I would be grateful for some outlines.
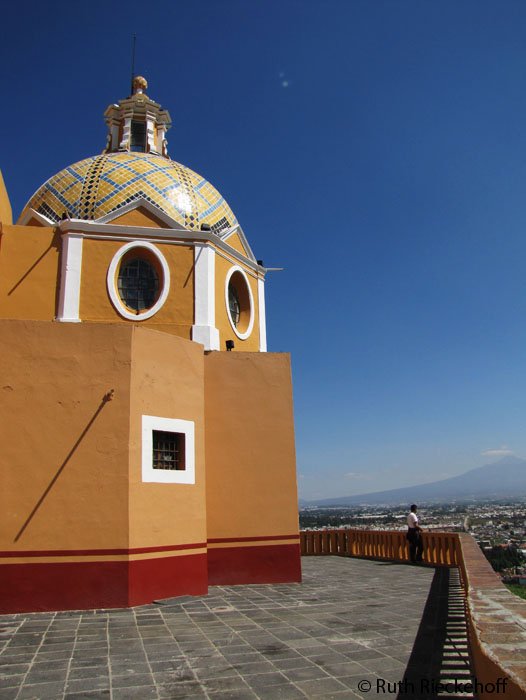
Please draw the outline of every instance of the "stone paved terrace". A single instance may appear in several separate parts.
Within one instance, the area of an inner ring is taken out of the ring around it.
[[[163,698],[292,700],[298,698],[431,698],[443,695],[431,683],[452,678],[462,683],[470,679],[463,604],[456,570],[338,557],[302,558],[304,584],[213,587],[207,597],[181,598],[128,610],[0,615],[0,700],[108,698],[115,700]],[[454,693],[448,697],[473,697]]]

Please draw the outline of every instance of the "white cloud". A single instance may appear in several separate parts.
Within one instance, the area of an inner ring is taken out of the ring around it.
[[[370,480],[372,475],[355,472],[349,472],[344,474],[344,477],[348,479],[366,480]]]
[[[492,457],[515,456],[515,453],[505,445],[503,445],[499,448],[495,448],[482,451],[481,456]]]

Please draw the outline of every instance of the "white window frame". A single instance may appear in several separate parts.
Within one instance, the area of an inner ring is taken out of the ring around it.
[[[137,321],[143,321],[155,315],[165,303],[170,289],[170,273],[167,261],[158,248],[148,241],[133,241],[122,246],[113,257],[108,269],[107,278],[107,288],[109,296],[113,306],[120,315],[128,320]],[[129,310],[124,304],[119,294],[117,284],[117,271],[123,256],[131,250],[136,248],[141,249],[146,249],[152,253],[158,261],[161,267],[162,271],[161,289],[159,297],[154,305],[150,308],[141,313],[136,314]]]
[[[225,302],[228,318],[231,326],[234,332],[239,339],[244,340],[248,338],[251,334],[253,329],[255,313],[254,312],[254,302],[251,288],[248,277],[244,270],[240,266],[236,265],[230,268],[226,276],[225,285]],[[229,285],[231,277],[235,272],[239,272],[243,277],[247,286],[249,299],[250,311],[250,316],[248,325],[246,331],[242,333],[238,331],[230,313],[229,298]]]
[[[154,483],[195,484],[195,425],[193,421],[146,415],[142,415],[142,482]],[[166,470],[153,468],[153,431],[161,431],[185,434],[185,470]]]

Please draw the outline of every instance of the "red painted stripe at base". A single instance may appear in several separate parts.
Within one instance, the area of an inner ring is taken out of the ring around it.
[[[140,605],[153,600],[173,597],[181,595],[207,595],[208,588],[207,555],[204,553],[192,555],[130,561],[129,566],[130,575],[129,582],[129,606]]]
[[[287,544],[250,547],[231,547],[208,549],[208,571],[209,585],[227,585],[261,583],[284,583],[301,581],[301,565],[299,544]]]
[[[24,564],[6,564],[0,566],[0,613],[7,613],[123,607],[148,603],[156,599],[188,594],[199,595],[207,593],[207,554],[191,555],[142,560],[129,562],[71,562]]]

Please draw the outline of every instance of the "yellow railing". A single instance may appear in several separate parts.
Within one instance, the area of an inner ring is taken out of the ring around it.
[[[304,530],[300,532],[301,555],[333,555],[382,559],[394,561],[409,561],[409,549],[405,534],[401,531],[372,531],[352,529],[339,529],[335,530]],[[441,532],[423,533],[424,558],[427,563],[446,566],[458,565],[458,534]]]

